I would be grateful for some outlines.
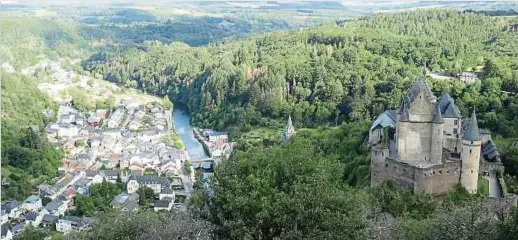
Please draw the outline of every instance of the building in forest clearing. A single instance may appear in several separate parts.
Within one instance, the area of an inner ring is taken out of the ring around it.
[[[503,170],[503,166],[500,160],[496,145],[491,141],[489,132],[479,130],[475,111],[474,109],[469,120],[463,121],[452,97],[446,93],[437,99],[424,78],[414,83],[407,98],[401,98],[398,110],[387,110],[375,120],[369,131],[369,143],[372,148],[371,165],[371,187],[381,186],[385,181],[392,181],[396,187],[412,190],[414,192],[423,192],[435,194],[443,194],[452,190],[455,184],[459,183],[471,193],[477,193],[479,175],[487,173],[492,170]]]

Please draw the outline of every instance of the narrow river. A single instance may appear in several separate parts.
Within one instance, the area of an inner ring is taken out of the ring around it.
[[[194,136],[192,127],[190,123],[190,116],[187,112],[180,108],[175,108],[173,112],[173,117],[174,129],[182,141],[185,146],[189,156],[191,159],[206,158],[208,157],[204,150],[202,145]]]

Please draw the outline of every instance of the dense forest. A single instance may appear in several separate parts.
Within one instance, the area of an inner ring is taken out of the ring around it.
[[[421,73],[420,67],[425,64],[431,72],[458,73],[464,71],[478,71],[482,76],[482,82],[466,87],[452,81],[432,81],[437,95],[446,90],[456,99],[462,113],[466,115],[468,108],[476,106],[484,126],[508,137],[518,134],[512,126],[517,124],[515,107],[518,102],[515,95],[500,92],[505,91],[513,93],[518,91],[518,40],[515,34],[503,30],[509,23],[518,20],[444,10],[428,10],[379,15],[348,23],[346,27],[330,26],[295,32],[276,32],[241,40],[195,48],[179,43],[168,44],[148,43],[138,48],[128,48],[121,53],[101,52],[90,57],[83,65],[85,69],[110,81],[141,88],[152,94],[166,95],[189,106],[197,125],[222,129],[232,126],[260,125],[263,118],[286,118],[290,113],[299,126],[314,126],[331,124],[339,120],[351,121],[371,120],[386,109],[395,107],[397,100]]]
[[[206,17],[180,16],[161,21],[153,21],[145,23],[138,19],[132,19],[127,16],[135,11],[127,11],[116,12],[125,21],[132,21],[123,25],[112,22],[102,22],[97,25],[90,25],[68,19],[49,20],[47,19],[6,14],[3,18],[3,33],[1,51],[4,61],[18,67],[32,66],[42,59],[59,57],[82,58],[96,52],[103,50],[111,52],[116,52],[131,46],[138,47],[146,41],[159,41],[164,43],[183,42],[193,46],[205,45],[211,42],[221,41],[226,38],[237,38],[270,30],[286,29],[291,26],[283,21],[257,17],[240,18],[234,17]]]
[[[49,143],[45,135],[44,126],[50,119],[43,114],[43,109],[50,109],[55,111],[55,107],[47,96],[39,91],[36,86],[36,81],[33,77],[28,77],[16,74],[2,73],[1,79],[2,101],[2,144],[1,148],[2,176],[2,199],[15,199],[22,200],[27,196],[33,193],[35,185],[47,179],[51,179],[57,175],[57,169],[61,164],[62,153]]]

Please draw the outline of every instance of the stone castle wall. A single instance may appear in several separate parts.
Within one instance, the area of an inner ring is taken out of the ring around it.
[[[452,190],[455,184],[459,182],[460,178],[460,161],[456,160],[452,160],[445,163],[424,168],[419,168],[397,160],[388,157],[388,149],[373,147],[371,166],[371,186],[376,187],[380,186],[387,181],[392,181],[396,187],[410,190],[415,193],[426,192],[426,193],[439,194],[446,193]]]
[[[398,136],[399,140],[398,148],[401,158],[407,161],[411,159],[424,162],[429,162],[431,157],[432,129],[432,123],[407,122],[399,124],[400,130],[399,132],[402,136]]]

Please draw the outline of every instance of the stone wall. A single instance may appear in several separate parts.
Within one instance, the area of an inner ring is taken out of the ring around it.
[[[461,133],[461,119],[453,118],[443,118],[444,122],[444,128],[445,136],[457,137],[457,135]],[[455,124],[455,120],[457,120],[457,124]],[[454,129],[456,129],[457,133],[456,134]]]
[[[448,160],[447,162],[439,165],[435,165],[427,168],[416,168],[416,171],[414,191],[416,193],[423,192],[435,194],[441,194],[449,192],[453,189],[454,185],[460,181],[460,174],[461,162],[456,160]]]
[[[441,194],[446,193],[452,190],[455,184],[459,182],[460,178],[460,161],[456,160],[449,161],[443,164],[431,166],[426,168],[419,168],[410,164],[393,159],[384,157],[384,160],[380,157],[382,153],[385,154],[380,148],[373,152],[373,160],[371,163],[371,186],[376,187],[380,186],[387,181],[392,181],[397,188],[410,190],[416,193],[424,192],[434,194]]]
[[[384,182],[388,180],[389,178],[385,169],[385,160],[389,155],[389,149],[385,147],[381,146],[374,146],[372,147],[371,156],[371,164],[370,169],[371,183],[371,187],[377,187],[381,186]]]
[[[398,150],[401,157],[404,161],[429,162],[431,157],[432,131],[432,123],[410,122],[399,124],[401,135],[402,136],[398,136],[399,140]]]

